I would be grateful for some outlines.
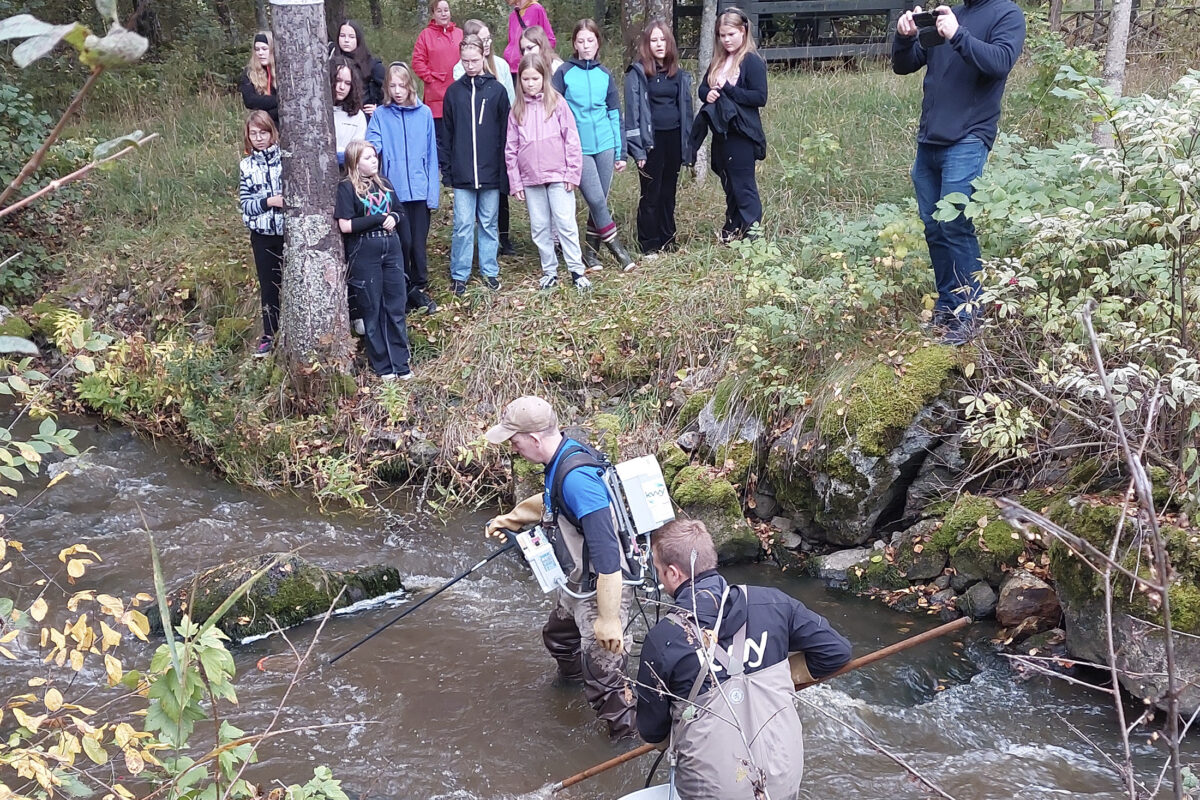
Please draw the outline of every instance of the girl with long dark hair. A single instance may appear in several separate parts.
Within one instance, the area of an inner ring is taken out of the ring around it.
[[[678,179],[682,164],[694,161],[688,143],[693,115],[692,78],[679,64],[679,56],[674,37],[669,27],[662,20],[653,20],[647,24],[639,39],[637,59],[629,66],[625,78],[625,96],[627,148],[638,167],[641,193],[637,216],[638,240],[642,252],[652,259],[660,251],[673,248],[676,243],[676,225],[675,214]]]
[[[368,118],[374,113],[376,106],[383,102],[384,95],[383,86],[386,80],[384,67],[380,59],[374,56],[368,48],[361,25],[353,20],[346,20],[339,25],[337,38],[331,45],[331,54],[340,53],[350,59],[357,69],[363,88],[362,110]]]

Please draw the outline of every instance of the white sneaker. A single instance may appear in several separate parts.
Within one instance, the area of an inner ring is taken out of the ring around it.
[[[576,274],[572,273],[572,280],[577,290],[581,292],[586,292],[592,288],[592,283],[583,273]]]
[[[352,333],[360,337],[365,336],[365,327],[364,322],[361,318],[351,319]]]
[[[539,290],[551,290],[557,286],[558,280],[556,275],[544,275],[539,282]]]

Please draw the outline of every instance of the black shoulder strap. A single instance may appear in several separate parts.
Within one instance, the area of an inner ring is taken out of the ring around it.
[[[555,467],[554,477],[550,492],[551,510],[555,517],[560,513],[565,511],[568,519],[574,525],[578,526],[579,522],[571,511],[565,507],[562,498],[562,489],[566,476],[576,469],[583,467],[591,467],[606,468],[607,460],[604,456],[586,445],[573,443],[564,448],[563,454],[559,458]]]
[[[520,7],[520,2],[514,7],[514,11],[517,17],[520,26],[522,30],[526,29],[528,27],[523,18],[521,14]]]

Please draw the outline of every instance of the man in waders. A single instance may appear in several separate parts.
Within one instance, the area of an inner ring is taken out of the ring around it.
[[[676,607],[650,630],[642,649],[638,680],[637,723],[643,740],[670,748],[674,752],[676,796],[682,800],[787,800],[798,796],[803,769],[802,727],[793,700],[794,685],[833,673],[850,660],[850,643],[830,627],[829,622],[780,590],[756,586],[730,586],[716,570],[717,557],[712,539],[701,521],[677,519],[651,535],[652,555],[660,583],[675,599]]]
[[[555,606],[542,632],[545,645],[557,662],[560,683],[582,682],[587,699],[599,718],[606,722],[612,739],[636,735],[634,694],[625,672],[631,640],[625,633],[633,597],[633,588],[622,583],[630,568],[618,532],[610,496],[603,480],[603,459],[594,450],[560,433],[557,416],[548,401],[528,395],[511,402],[502,413],[500,423],[486,432],[487,441],[498,444],[509,440],[515,453],[532,462],[545,465],[545,493],[525,499],[507,514],[492,519],[487,526],[488,535],[502,535],[504,530],[518,531],[538,523],[555,544],[555,553],[567,578],[567,586],[555,590]]]

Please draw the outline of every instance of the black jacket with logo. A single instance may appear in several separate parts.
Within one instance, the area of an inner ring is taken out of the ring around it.
[[[507,172],[504,154],[510,105],[506,89],[498,80],[486,73],[474,77],[465,75],[452,83],[446,92],[443,105],[443,123],[448,147],[439,149],[442,182],[453,189],[496,190],[507,191]]]
[[[751,673],[774,665],[787,658],[790,652],[803,652],[810,672],[815,679],[833,673],[849,661],[851,653],[850,643],[831,627],[826,619],[778,589],[756,586],[748,586],[748,595],[737,586],[731,586],[718,638],[721,646],[727,649],[744,622],[747,626],[748,657],[745,662],[745,672]],[[688,697],[699,674],[700,663],[696,653],[696,645],[676,623],[663,618],[648,634],[642,649],[638,677],[637,723],[643,740],[656,743],[666,739],[671,729],[671,696]],[[709,570],[680,585],[675,594],[676,605],[690,615],[694,607],[702,628],[710,630],[717,620],[720,599],[728,583],[716,570]],[[669,694],[654,688],[665,686]],[[728,676],[718,673],[722,681]]]

